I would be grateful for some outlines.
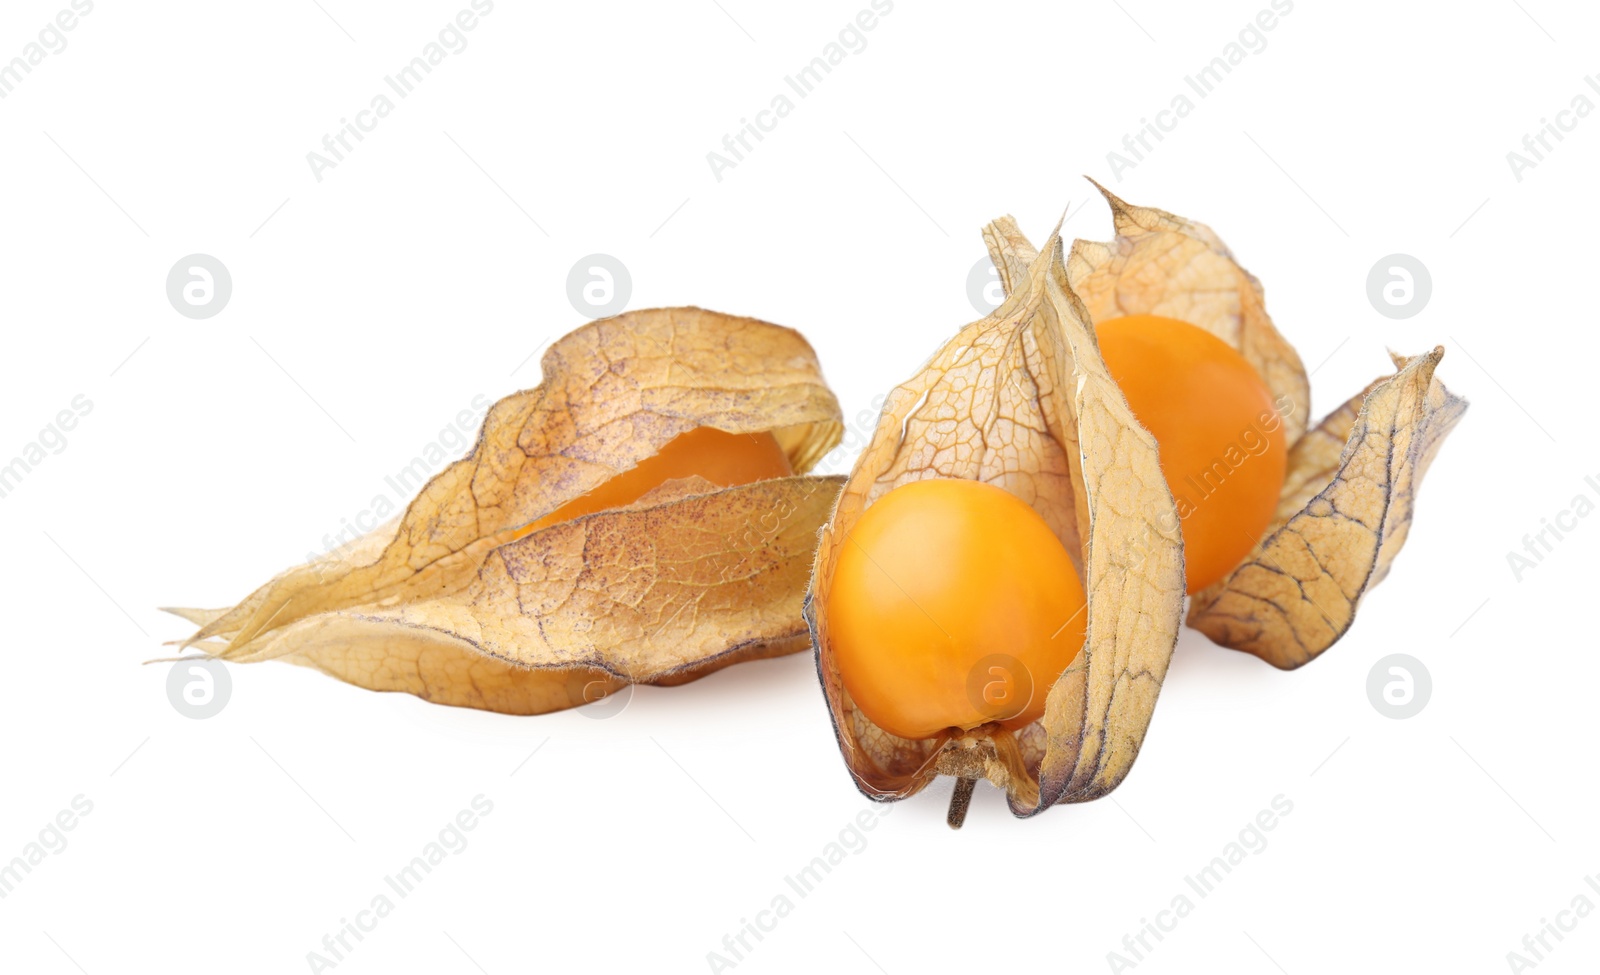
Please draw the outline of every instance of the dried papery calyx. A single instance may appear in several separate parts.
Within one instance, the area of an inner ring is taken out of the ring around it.
[[[277,659],[305,665],[369,689],[408,692],[435,702],[521,714],[541,713],[587,703],[630,683],[678,684],[736,662],[804,650],[808,638],[800,613],[818,527],[829,511],[843,479],[804,475],[841,438],[841,415],[808,342],[789,328],[694,308],[637,311],[585,325],[554,343],[544,356],[542,383],[492,405],[472,451],[430,480],[402,514],[341,551],[283,573],[228,610],[172,610],[201,628],[183,644],[233,663]]]
[[[1288,476],[1272,526],[1246,558],[1229,575],[1193,598],[1187,623],[1222,645],[1249,652],[1282,669],[1294,669],[1314,659],[1350,630],[1360,600],[1385,577],[1408,536],[1418,488],[1444,440],[1466,411],[1467,401],[1449,391],[1434,375],[1444,348],[1411,357],[1395,355],[1396,374],[1379,379],[1307,432],[1290,451]]]
[[[904,799],[944,773],[959,779],[950,819],[957,825],[978,777],[1006,790],[1014,814],[1028,817],[1055,803],[1093,800],[1117,787],[1137,756],[1173,649],[1184,595],[1183,566],[1172,499],[1161,477],[1155,440],[1137,424],[1098,353],[1085,311],[1069,288],[1059,235],[1053,234],[1039,255],[1007,220],[987,227],[985,237],[1011,295],[993,314],[960,330],[913,378],[890,391],[876,430],[852,471],[821,539],[807,607],[820,678],[843,757],[862,793],[879,800]],[[899,699],[882,685],[898,672],[917,692]]]
[[[1263,289],[1209,227],[1165,211],[1129,205],[1101,187],[1112,213],[1116,236],[1109,242],[1074,241],[1067,263],[1070,282],[1098,327],[1132,315],[1166,316],[1210,333],[1250,363],[1276,399],[1276,414],[1265,425],[1280,424],[1286,447],[1277,499],[1259,526],[1251,525],[1234,565],[1210,575],[1191,600],[1188,623],[1221,645],[1249,652],[1283,669],[1296,668],[1314,659],[1349,630],[1361,599],[1385,576],[1408,535],[1417,490],[1444,439],[1468,407],[1434,376],[1443,348],[1413,356],[1392,355],[1396,372],[1381,378],[1316,424],[1309,425],[1309,382],[1299,357],[1266,313]],[[1248,450],[1219,453],[1210,463],[1215,480],[1242,480],[1262,474],[1263,464]],[[1174,483],[1188,556],[1195,557],[1197,542],[1190,528],[1214,503]]]

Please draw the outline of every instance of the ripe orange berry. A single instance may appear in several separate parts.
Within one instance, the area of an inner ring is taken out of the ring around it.
[[[660,451],[519,531],[519,538],[541,528],[595,512],[630,504],[668,480],[698,475],[721,487],[728,487],[774,478],[791,476],[794,472],[784,451],[771,433],[735,434],[708,427],[698,427],[679,435],[662,447]]]
[[[1244,559],[1270,523],[1283,486],[1287,463],[1287,447],[1280,414],[1269,389],[1252,365],[1226,343],[1201,328],[1179,320],[1150,315],[1135,315],[1102,321],[1096,327],[1100,349],[1110,373],[1122,389],[1133,413],[1158,441],[1161,466],[1176,503],[1183,538],[1188,592],[1192,594],[1221,579]]]
[[[995,720],[1012,730],[1041,717],[1049,688],[1080,651],[1085,637],[1084,590],[1067,552],[1047,523],[1025,502],[1001,488],[976,481],[938,478],[912,482],[891,490],[869,506],[843,540],[825,603],[831,644],[840,675],[854,702],[876,726],[904,738],[924,740],[948,728],[969,729]]]

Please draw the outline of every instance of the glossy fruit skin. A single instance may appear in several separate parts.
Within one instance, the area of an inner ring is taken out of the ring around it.
[[[544,527],[596,512],[630,504],[668,480],[696,476],[703,477],[722,488],[774,478],[790,476],[794,473],[786,454],[771,433],[735,434],[708,427],[697,427],[677,436],[662,447],[660,451],[519,531],[518,538]]]
[[[858,708],[878,727],[906,739],[927,739],[951,728],[968,729],[994,721],[1011,730],[1030,723],[1043,714],[1046,693],[1083,647],[1086,622],[1082,584],[1065,548],[1043,519],[1021,499],[999,487],[971,480],[933,478],[900,485],[871,504],[843,539],[825,602],[829,645],[844,685]]]
[[[1239,353],[1209,332],[1183,321],[1149,314],[1104,320],[1096,325],[1099,347],[1111,375],[1119,384],[1133,413],[1158,441],[1161,466],[1177,506],[1184,543],[1187,591],[1192,595],[1224,577],[1246,557],[1271,521],[1282,490],[1287,464],[1287,449],[1282,419],[1272,393],[1255,369]]]

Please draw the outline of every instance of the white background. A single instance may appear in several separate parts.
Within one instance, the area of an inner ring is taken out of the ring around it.
[[[1594,585],[1600,517],[1590,517],[1518,582],[1505,558],[1600,475],[1592,424],[1596,356],[1593,228],[1600,117],[1588,117],[1519,182],[1505,155],[1588,87],[1600,13],[1576,2],[1488,0],[1455,5],[1297,0],[1271,33],[1144,161],[1114,177],[1106,156],[1248,24],[1267,2],[896,3],[854,52],[741,163],[715,180],[705,157],[847,25],[868,0],[551,4],[500,0],[456,52],[319,183],[305,157],[426,45],[468,0],[99,3],[0,104],[1,463],[23,449],[79,393],[94,409],[1,503],[6,649],[0,696],[0,861],[16,855],[79,794],[94,810],[0,904],[0,967],[14,972],[293,972],[478,794],[494,808],[443,865],[338,964],[337,972],[712,971],[707,954],[785,891],[797,904],[736,966],[743,972],[1107,971],[1123,937],[1187,892],[1196,906],[1136,967],[1143,973],[1501,972],[1525,935],[1568,907],[1600,867],[1593,779]],[[743,665],[680,689],[641,689],[621,715],[511,718],[370,693],[285,665],[233,668],[233,699],[211,720],[188,720],[167,703],[167,665],[140,666],[190,629],[156,605],[228,605],[360,514],[463,407],[537,383],[536,348],[579,324],[564,279],[584,254],[612,253],[632,270],[632,308],[693,303],[801,328],[852,419],[975,314],[965,289],[984,221],[1010,211],[1040,240],[1066,207],[1069,235],[1108,237],[1109,217],[1078,174],[1096,175],[1129,199],[1209,222],[1267,287],[1269,311],[1309,365],[1319,416],[1388,368],[1385,351],[1448,347],[1439,375],[1474,404],[1429,474],[1408,546],[1343,641],[1303,671],[1284,673],[1185,631],[1139,762],[1112,798],[1016,822],[984,785],[961,833],[944,826],[949,779],[897,806],[805,900],[783,884],[866,808],[840,761],[808,656]],[[1364,690],[1372,664],[1394,651],[1418,656],[1433,674],[1432,702],[1409,721],[1381,717]],[[232,270],[232,301],[211,320],[180,318],[163,291],[172,264],[200,251]],[[1431,268],[1433,299],[1414,319],[1382,318],[1365,297],[1368,269],[1398,251]],[[1259,851],[1202,900],[1183,884],[1280,793],[1294,805]],[[0,14],[0,60],[18,56],[67,0],[8,0]],[[1600,955],[1600,913],[1554,942],[1537,972],[1593,972]]]

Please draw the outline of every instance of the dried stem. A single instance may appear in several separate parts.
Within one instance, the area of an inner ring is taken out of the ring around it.
[[[947,816],[947,824],[953,829],[960,829],[964,822],[974,790],[976,779],[967,777],[962,777],[957,779],[952,795]]]

